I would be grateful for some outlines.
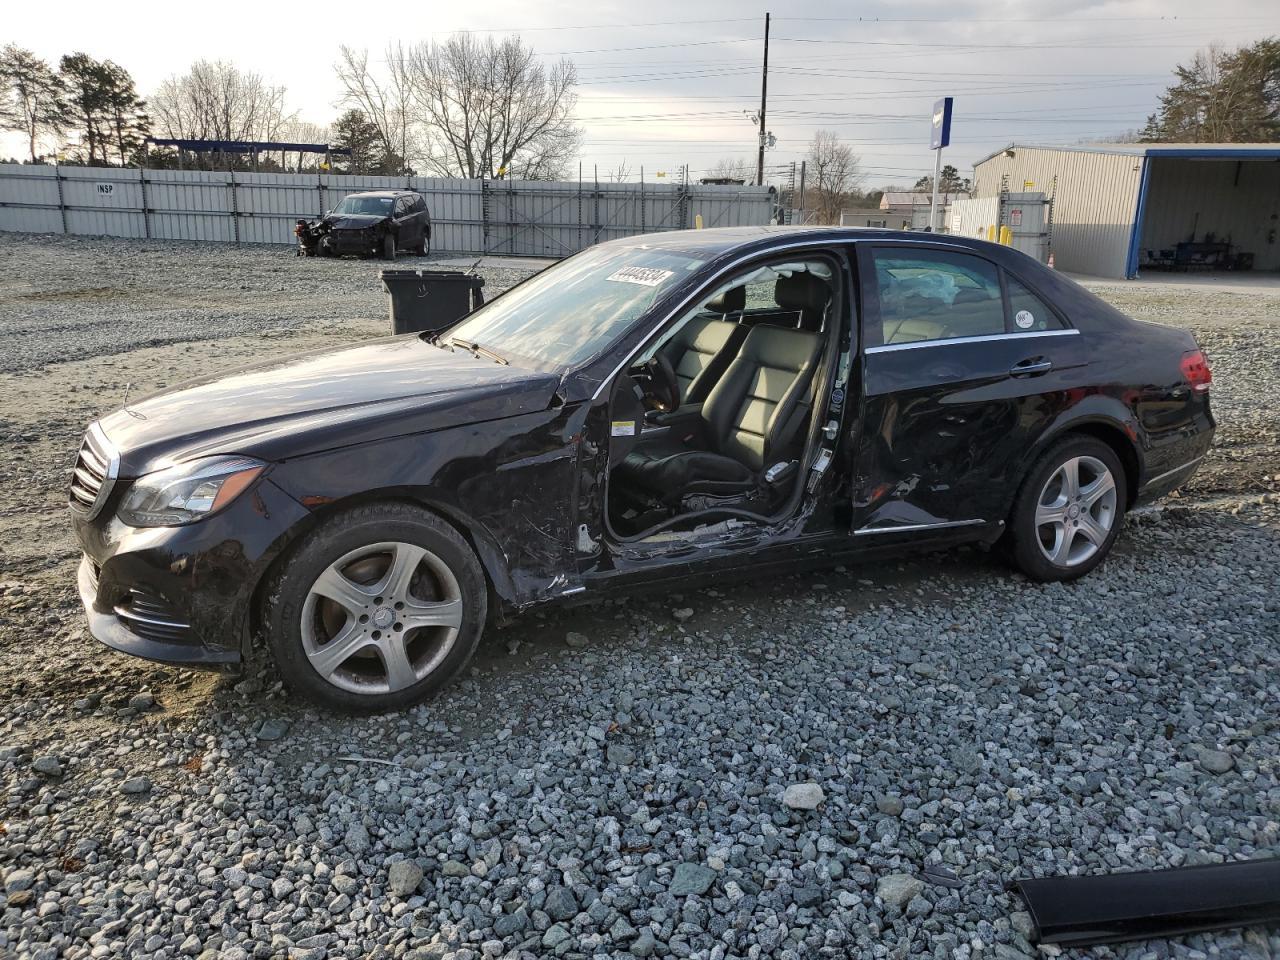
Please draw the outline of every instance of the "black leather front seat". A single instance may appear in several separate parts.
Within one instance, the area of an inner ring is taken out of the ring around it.
[[[703,306],[709,315],[695,317],[686,323],[674,337],[661,348],[675,372],[678,380],[680,406],[702,403],[723,374],[742,343],[747,331],[736,322],[745,307],[745,287],[734,287],[709,301]]]
[[[762,325],[750,329],[739,351],[703,403],[695,447],[672,435],[639,444],[617,468],[619,479],[642,489],[665,503],[676,504],[686,493],[731,494],[755,489],[758,475],[776,460],[788,456],[807,419],[811,404],[810,391],[824,338],[815,332]]]
[[[786,311],[799,313],[799,318],[797,325],[800,330],[815,332],[821,331],[830,294],[830,286],[823,280],[811,272],[799,272],[781,277],[775,282],[774,297],[779,307]]]

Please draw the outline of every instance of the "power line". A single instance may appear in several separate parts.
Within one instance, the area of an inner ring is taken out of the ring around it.
[[[1129,17],[1091,17],[1027,18],[982,18],[960,17],[923,18],[841,17],[780,17],[779,20],[807,22],[846,22],[863,24],[890,23],[1065,23],[1154,22],[1225,22],[1229,21],[1248,22],[1268,21],[1269,17],[1187,17],[1173,15],[1169,16]]]

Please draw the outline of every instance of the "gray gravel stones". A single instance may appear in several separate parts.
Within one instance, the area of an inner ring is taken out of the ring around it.
[[[128,708],[137,712],[144,712],[153,708],[156,702],[153,694],[146,691],[142,691],[130,698],[128,702]]]
[[[32,763],[32,770],[47,777],[61,777],[63,773],[63,769],[59,758],[56,755],[48,754],[35,758]]]
[[[716,879],[716,873],[704,864],[685,862],[677,865],[668,891],[674,896],[696,896],[704,894],[710,889]]]
[[[152,782],[147,776],[136,776],[125,779],[120,785],[120,792],[127,795],[138,795],[150,792],[152,788]]]
[[[86,422],[120,395],[142,357],[170,383],[201,372],[211,353],[191,336],[252,336],[254,351],[277,356],[307,337],[381,332],[387,321],[374,263],[294,261],[285,251],[157,243],[155,255],[116,241],[0,239],[0,333],[8,335],[0,429],[9,463],[0,518],[0,823],[0,956],[24,960],[144,957],[154,960],[375,960],[641,957],[776,960],[923,957],[968,960],[1029,956],[1022,905],[1004,886],[1014,876],[1143,869],[1247,858],[1275,851],[1280,792],[1276,635],[1280,635],[1280,501],[1280,420],[1276,406],[1256,399],[1280,394],[1280,310],[1180,293],[1148,294],[1147,318],[1194,323],[1213,360],[1221,442],[1186,496],[1129,521],[1115,556],[1074,585],[1031,585],[976,550],[749,582],[727,579],[696,592],[538,612],[485,638],[473,669],[425,707],[377,717],[332,716],[297,703],[268,667],[233,683],[111,654],[86,637],[73,585],[77,549],[64,521],[65,462]],[[1280,930],[1206,934],[1100,952],[1123,959],[1280,956]],[[796,811],[781,801],[788,785],[820,788],[819,804]],[[1203,766],[1207,749],[1229,753],[1232,768],[1216,774]],[[264,717],[289,723],[279,740],[258,740]],[[63,364],[152,341],[177,345]],[[32,769],[42,756],[58,758],[60,778]],[[121,784],[145,776],[151,790],[124,796]],[[118,362],[106,379],[66,380]],[[92,294],[109,282],[124,296]]]
[[[28,890],[34,885],[35,875],[33,871],[28,869],[16,869],[6,872],[4,882],[4,890],[6,894],[10,894]]]
[[[343,843],[348,852],[357,855],[367,852],[370,847],[370,838],[369,833],[364,824],[358,821],[353,821],[347,827],[343,836]]]
[[[267,718],[261,724],[255,734],[256,738],[263,741],[277,741],[289,730],[289,722],[283,718]]]
[[[612,743],[606,749],[606,757],[610,763],[620,766],[628,766],[634,763],[636,759],[636,755],[634,750],[624,744]]]
[[[543,909],[548,916],[555,920],[570,920],[579,913],[579,904],[572,890],[563,886],[553,886],[547,893]]]
[[[1235,767],[1235,761],[1231,754],[1225,751],[1205,748],[1201,750],[1199,756],[1199,765],[1205,770],[1214,774],[1224,774],[1230,772]]]
[[[643,928],[628,950],[634,957],[645,958],[652,956],[656,949],[656,939],[651,929]]]
[[[812,782],[789,785],[785,790],[782,799],[783,804],[794,810],[807,811],[816,810],[826,798],[822,786]]]
[[[423,879],[423,869],[414,861],[402,860],[392,864],[388,870],[388,890],[394,896],[401,898],[406,898],[416,892]]]
[[[917,877],[906,874],[897,873],[887,875],[879,879],[876,886],[876,895],[888,906],[899,909],[904,907],[925,890],[925,883]]]
[[[879,812],[888,816],[897,817],[903,813],[904,809],[904,803],[900,797],[893,795],[882,795],[876,798],[876,807]]]
[[[442,864],[441,872],[443,876],[453,878],[461,878],[471,876],[471,870],[469,866],[456,860],[451,859]]]

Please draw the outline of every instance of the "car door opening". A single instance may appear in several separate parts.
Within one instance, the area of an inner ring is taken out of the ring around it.
[[[815,257],[757,266],[715,286],[638,354],[635,362],[617,379],[611,397],[611,425],[606,515],[612,534],[620,539],[638,539],[662,530],[688,528],[732,516],[768,521],[789,515],[798,501],[814,419],[815,397],[823,387],[839,314],[839,274],[832,261]]]

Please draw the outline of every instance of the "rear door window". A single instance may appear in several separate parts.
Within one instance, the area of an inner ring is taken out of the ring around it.
[[[1006,271],[1005,276],[1008,299],[1009,332],[1028,332],[1063,329],[1064,325],[1058,316],[1044,301]]]
[[[1005,308],[997,268],[991,263],[976,256],[935,250],[910,251],[894,248],[879,248],[872,251],[876,280],[882,342],[887,345],[978,336],[998,335],[1006,332]]]

